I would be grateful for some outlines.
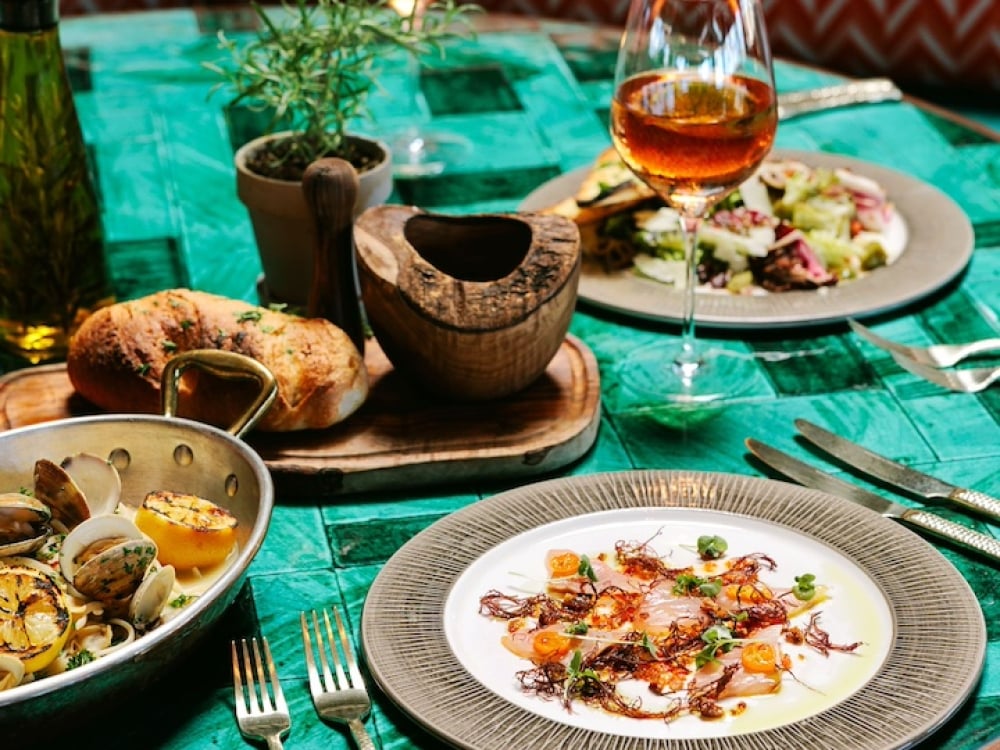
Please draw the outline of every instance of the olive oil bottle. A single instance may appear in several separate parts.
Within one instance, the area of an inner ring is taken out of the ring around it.
[[[58,0],[0,0],[0,346],[33,364],[65,357],[69,338],[89,312],[113,301],[98,200],[63,58],[58,28]]]

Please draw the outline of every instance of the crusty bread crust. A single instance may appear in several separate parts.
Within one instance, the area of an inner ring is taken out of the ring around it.
[[[363,357],[345,333],[327,320],[302,318],[233,299],[186,289],[173,289],[99,309],[86,319],[70,342],[67,358],[68,375],[77,393],[104,410],[127,413],[157,413],[161,410],[160,383],[165,363],[177,352],[206,348],[233,351],[252,357],[270,369],[278,383],[278,397],[256,427],[263,432],[326,428],[346,418],[360,407],[368,395],[368,376]],[[191,368],[182,379],[179,409],[181,413],[212,424],[227,424],[249,403],[256,385],[251,382],[221,380]]]

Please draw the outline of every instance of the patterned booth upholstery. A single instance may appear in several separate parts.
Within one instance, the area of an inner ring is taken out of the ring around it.
[[[890,2],[886,0],[763,0],[774,54],[857,76],[887,75],[905,89],[963,91],[970,94],[986,107],[1000,107],[1000,0],[912,0],[908,2]],[[627,15],[629,0],[477,0],[488,11],[599,22],[621,25]],[[232,4],[231,0],[62,0],[62,15],[190,5]]]
[[[884,0],[763,0],[773,51],[777,55],[814,64],[856,76],[888,75],[904,88],[926,89],[944,87],[981,93],[986,105],[1000,107],[1000,2],[996,0],[918,0],[911,2],[888,2]],[[491,10],[622,24],[628,12],[629,0],[480,0],[479,4]]]

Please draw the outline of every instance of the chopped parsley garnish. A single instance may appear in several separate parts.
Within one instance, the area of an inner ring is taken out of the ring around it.
[[[172,341],[168,340],[164,340],[161,344],[163,350],[167,352],[171,352],[176,351],[178,347],[177,344]]]
[[[565,630],[566,633],[572,635],[584,635],[588,632],[589,628],[586,622],[578,621],[567,626]]]
[[[243,323],[244,322],[259,322],[262,316],[262,312],[259,310],[248,310],[237,315],[237,322]]]
[[[67,670],[71,670],[96,660],[95,656],[89,649],[82,649],[82,650],[73,655],[67,660],[66,667]]]

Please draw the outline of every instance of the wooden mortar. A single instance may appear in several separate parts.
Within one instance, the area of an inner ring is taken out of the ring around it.
[[[366,210],[355,222],[354,237],[362,299],[371,329],[395,369],[427,390],[450,399],[471,401],[502,397],[521,390],[539,378],[565,339],[576,300],[580,268],[580,238],[575,222],[560,216],[529,213],[452,216],[432,214],[410,206],[384,205]]]

